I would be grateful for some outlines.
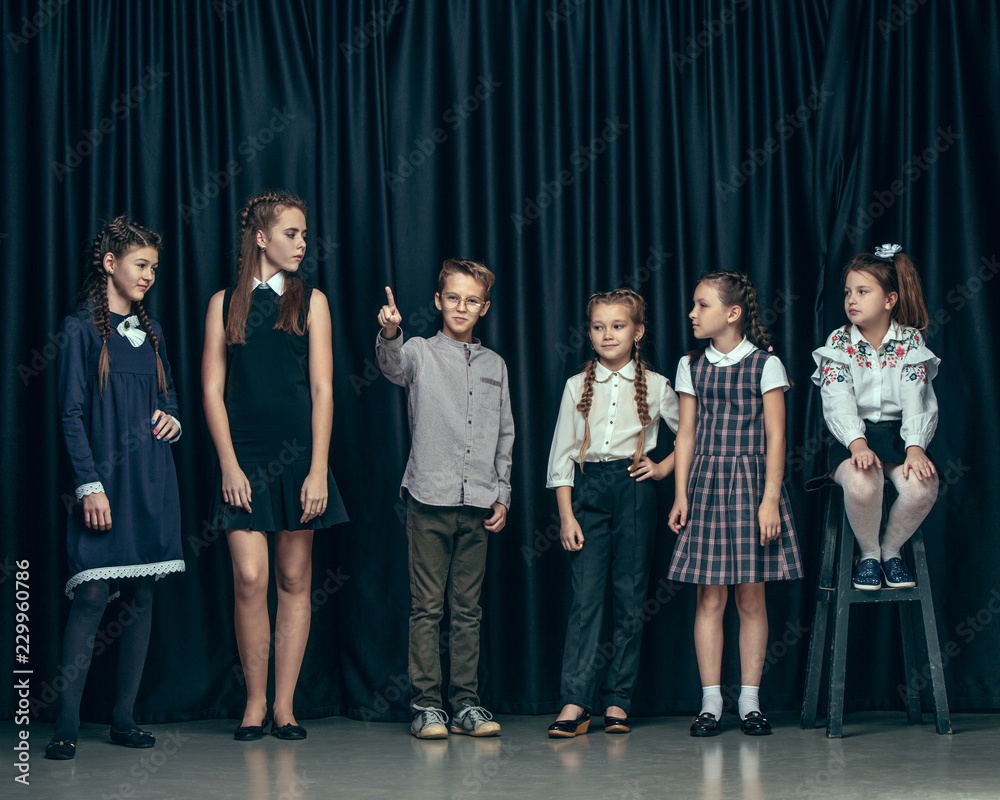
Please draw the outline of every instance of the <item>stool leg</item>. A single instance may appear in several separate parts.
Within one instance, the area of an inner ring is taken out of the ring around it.
[[[850,604],[854,535],[847,519],[846,507],[841,511],[839,537],[840,556],[836,580],[836,596],[833,632],[831,643],[831,662],[829,682],[828,701],[827,738],[841,738],[842,732]]]
[[[938,633],[931,589],[925,548],[922,536],[922,529],[918,529],[910,539],[916,572],[917,586],[915,590],[918,593],[926,647],[931,686],[934,702],[936,729],[938,734],[952,734],[952,729]]]
[[[822,678],[823,664],[827,640],[827,627],[831,609],[831,597],[835,596],[836,591],[833,576],[837,541],[839,512],[834,491],[828,490],[827,500],[824,515],[823,539],[816,606],[810,639],[800,727],[804,729],[811,729],[815,727],[819,701],[819,692]]]
[[[899,601],[898,603],[903,652],[906,702],[908,723],[912,725],[922,723],[920,689],[915,680],[920,676],[916,666],[917,662],[915,651],[914,622],[912,611],[912,603],[908,601]]]

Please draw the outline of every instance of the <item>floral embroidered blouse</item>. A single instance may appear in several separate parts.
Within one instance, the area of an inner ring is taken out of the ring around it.
[[[855,439],[865,437],[865,422],[902,420],[901,433],[905,446],[919,446],[925,450],[932,439],[938,423],[938,404],[931,384],[941,360],[926,346],[922,334],[914,328],[902,326],[893,321],[878,349],[865,340],[855,325],[839,327],[827,339],[825,345],[812,351],[817,367],[811,378],[820,387],[825,421],[832,434],[846,447]]]

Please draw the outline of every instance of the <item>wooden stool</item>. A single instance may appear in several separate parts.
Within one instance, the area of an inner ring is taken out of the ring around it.
[[[815,728],[830,615],[833,614],[828,694],[827,733],[828,738],[840,738],[842,733],[848,630],[851,605],[861,603],[898,603],[907,693],[906,705],[909,725],[922,722],[920,691],[913,683],[916,665],[915,630],[921,631],[927,660],[920,665],[928,676],[933,698],[937,734],[948,734],[952,732],[941,654],[922,532],[919,527],[907,544],[915,574],[916,587],[907,589],[855,590],[851,584],[855,536],[847,518],[842,489],[831,481],[824,490],[828,492],[826,505],[817,601],[810,641],[801,723],[803,729]],[[919,628],[915,628],[914,604],[919,616]]]

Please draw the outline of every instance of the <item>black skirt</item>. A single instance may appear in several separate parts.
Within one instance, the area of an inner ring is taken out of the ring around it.
[[[865,437],[868,447],[872,450],[882,463],[903,463],[906,458],[906,451],[901,434],[901,420],[874,422],[865,420]],[[851,458],[851,451],[838,441],[834,441],[829,448],[827,464],[828,474],[832,474],[843,461]]]

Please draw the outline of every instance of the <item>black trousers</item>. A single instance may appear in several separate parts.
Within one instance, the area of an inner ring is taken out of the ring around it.
[[[603,671],[604,678],[600,694],[600,709],[618,705],[628,714],[638,670],[656,505],[652,481],[636,482],[627,472],[631,459],[600,463],[586,463],[584,472],[577,468],[573,496],[574,512],[583,532],[584,542],[582,549],[570,554],[573,596],[566,633],[561,680],[561,699],[563,704],[573,703],[593,712],[598,682]],[[600,641],[609,573],[612,587],[613,619],[611,640]]]

